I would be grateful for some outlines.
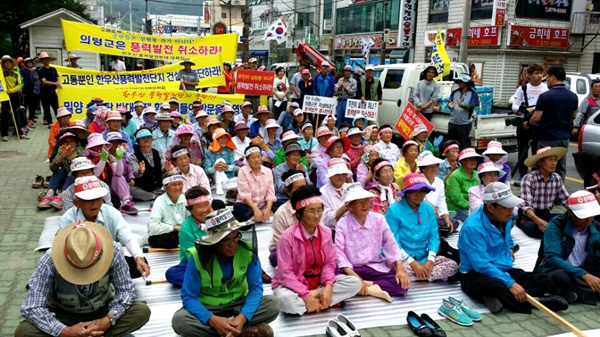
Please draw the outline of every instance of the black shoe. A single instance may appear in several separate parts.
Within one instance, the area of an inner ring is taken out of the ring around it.
[[[270,276],[264,271],[262,271],[262,276],[261,274],[262,282],[265,284],[270,284],[271,282],[272,281]]]
[[[496,313],[500,312],[504,309],[502,304],[497,298],[484,296],[484,302],[486,306],[490,311],[490,312],[495,314]]]
[[[409,326],[416,335],[421,337],[425,337],[434,336],[433,332],[417,314],[413,311],[409,311],[406,319]]]
[[[556,295],[547,295],[549,296],[544,296],[539,298],[538,301],[545,306],[551,310],[557,312],[555,311],[560,311],[568,309],[569,306],[567,300],[566,301],[563,297]]]
[[[559,296],[563,298],[570,304],[578,300],[578,296],[575,292],[571,291],[564,291],[560,293]]]
[[[432,332],[434,337],[446,337],[446,334],[444,330],[429,316],[427,314],[423,313],[420,317],[422,320],[428,327]]]

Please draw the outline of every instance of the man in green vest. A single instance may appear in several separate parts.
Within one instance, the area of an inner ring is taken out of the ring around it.
[[[278,300],[273,295],[263,296],[262,268],[256,252],[256,245],[242,239],[241,229],[248,226],[244,223],[238,223],[229,209],[223,209],[212,213],[206,219],[206,235],[195,241],[195,247],[188,249],[189,257],[181,293],[183,307],[175,313],[172,319],[172,326],[175,332],[185,337],[210,336],[240,336],[273,337],[273,331],[268,324],[277,318],[280,308]],[[253,242],[255,234],[253,230]]]
[[[374,77],[374,68],[372,65],[368,65],[365,69],[367,74],[361,80],[360,91],[361,89],[361,102],[370,101],[378,101],[379,105],[383,104],[382,103],[382,89],[381,84],[379,79]]]

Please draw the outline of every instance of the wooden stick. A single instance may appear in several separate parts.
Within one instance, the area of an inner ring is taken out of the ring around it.
[[[316,122],[314,128],[315,138],[317,135],[317,131],[319,127],[319,121],[320,113],[315,114],[317,115],[316,118]]]
[[[143,252],[145,253],[154,252],[175,252],[181,250],[178,248],[171,248],[173,249],[165,248],[143,248]]]
[[[161,279],[163,280],[146,280],[146,285],[148,286],[154,284],[163,283],[167,283],[169,282],[165,279]]]
[[[587,335],[583,332],[560,316],[555,313],[542,304],[534,298],[527,294],[527,300],[533,305],[556,321],[569,330],[574,334],[579,337],[587,337]]]
[[[11,112],[13,123],[15,128],[15,132],[18,140],[20,143],[20,136],[19,132],[21,132],[21,131],[18,126],[15,117],[15,115],[10,98],[9,99],[8,101]]]

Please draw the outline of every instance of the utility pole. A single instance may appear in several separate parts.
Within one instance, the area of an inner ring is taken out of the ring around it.
[[[243,38],[242,43],[242,62],[249,60],[249,44],[250,26],[252,22],[251,18],[251,14],[249,6],[249,0],[245,0],[244,7],[242,14],[243,22],[243,29],[242,34]]]
[[[459,52],[459,62],[467,64],[468,45],[468,41],[470,28],[471,16],[472,0],[466,0],[465,3],[461,36],[461,42]]]
[[[331,30],[330,47],[330,51],[329,56],[331,61],[335,63],[335,46],[336,26],[337,14],[336,16],[337,6],[337,0],[333,0],[332,17]]]
[[[132,12],[131,1],[129,1],[129,30],[132,31],[133,31],[132,20]]]
[[[382,21],[383,27],[381,44],[380,55],[380,65],[384,65],[385,63],[386,55],[387,37],[385,33],[386,25],[386,17],[388,1],[384,0],[383,5],[384,6],[383,10]]]
[[[315,24],[315,34],[317,45],[317,51],[319,51],[320,47],[320,27],[319,23],[321,22],[321,0],[317,0],[317,2],[315,12],[315,20],[314,18]]]
[[[273,15],[274,9],[273,4],[274,6],[274,0],[270,0],[269,5],[269,27],[273,22]],[[270,40],[269,43],[269,54],[268,63],[266,64],[270,65],[271,55],[270,56],[272,49],[273,51],[275,46],[275,42],[274,40]]]

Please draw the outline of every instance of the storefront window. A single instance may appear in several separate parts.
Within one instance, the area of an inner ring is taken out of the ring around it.
[[[472,0],[471,18],[472,20],[483,19],[492,19],[493,6],[494,0]]]
[[[388,1],[387,5],[387,9],[384,14],[384,6],[383,2],[368,3],[346,7],[337,10],[336,21],[336,34],[351,34],[362,33],[381,32],[385,28],[389,28],[392,30],[398,30],[399,8],[400,1]]]
[[[314,18],[314,12],[310,13],[302,13],[300,12],[296,14],[297,16],[297,22],[296,29],[304,29],[304,27],[311,27],[313,26]]]
[[[448,12],[450,0],[430,0],[429,19],[428,23],[448,22]]]

